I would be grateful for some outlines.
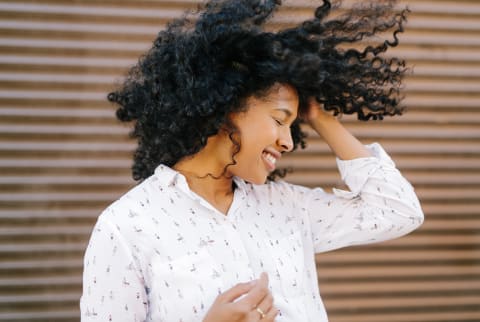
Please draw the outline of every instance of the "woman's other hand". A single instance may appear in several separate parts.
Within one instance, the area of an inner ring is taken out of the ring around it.
[[[279,311],[273,305],[273,297],[268,288],[268,277],[266,273],[262,273],[259,279],[248,283],[240,283],[218,296],[208,312],[203,322],[273,322]]]

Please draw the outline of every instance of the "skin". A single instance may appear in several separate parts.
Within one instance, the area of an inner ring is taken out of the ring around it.
[[[228,215],[228,210],[233,200],[233,175],[255,184],[264,184],[273,164],[265,160],[265,150],[279,158],[282,154],[291,150],[293,146],[290,130],[290,126],[297,117],[301,117],[323,138],[337,157],[343,160],[348,160],[371,156],[368,150],[333,116],[325,112],[319,104],[313,99],[309,101],[309,109],[304,115],[298,115],[299,100],[296,90],[288,85],[276,84],[267,97],[261,99],[253,97],[247,99],[247,111],[231,115],[231,121],[240,131],[234,138],[241,143],[241,149],[235,156],[236,164],[228,167],[226,173],[222,176],[225,166],[231,163],[231,158],[236,149],[225,130],[209,138],[204,149],[192,156],[179,161],[174,168],[186,177],[190,189],[202,197],[223,214]],[[268,276],[263,272],[258,280],[239,284],[219,295],[205,317],[204,322],[273,322],[278,313],[273,304],[273,297],[268,288]],[[263,318],[256,307],[266,314]],[[208,173],[221,178],[212,178]]]
[[[267,322],[273,322],[279,311],[273,305],[273,297],[268,288],[268,277],[266,273],[262,273],[259,279],[248,283],[240,283],[223,293],[219,295],[212,305],[203,322],[254,322],[258,321]],[[263,318],[256,308],[258,308],[265,314]]]
[[[227,164],[232,163],[232,155],[235,151],[235,147],[230,139],[226,130],[221,131],[216,135],[209,138],[205,147],[192,157],[186,158],[174,165],[174,169],[185,175],[190,188],[208,201],[222,213],[227,214],[228,210],[233,199],[232,177],[237,176],[249,182],[262,185],[271,171],[266,163],[262,154],[266,149],[280,157],[282,153],[289,151],[293,148],[293,142],[290,130],[290,126],[297,116],[298,102],[298,96],[293,88],[285,86],[274,88],[269,96],[261,99],[253,97],[247,99],[248,108],[246,112],[237,113],[230,116],[232,122],[241,132],[236,134],[235,139],[241,142],[241,149],[235,156],[236,164],[228,167],[225,175],[221,176]],[[208,173],[221,178],[212,178]]]

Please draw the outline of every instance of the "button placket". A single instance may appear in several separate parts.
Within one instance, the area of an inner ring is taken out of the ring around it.
[[[252,280],[256,278],[251,265],[250,257],[242,239],[241,234],[238,230],[239,228],[226,216],[224,221],[221,225],[223,229],[224,233],[224,238],[228,245],[225,245],[230,251],[233,260],[229,263],[232,267],[228,270],[232,272],[235,271],[237,275],[233,278],[239,282],[246,282]]]

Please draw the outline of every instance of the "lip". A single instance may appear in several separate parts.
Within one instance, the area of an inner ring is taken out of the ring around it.
[[[279,160],[281,158],[282,154],[276,150],[272,148],[267,148],[263,150],[268,153],[269,153],[275,157],[275,159]]]
[[[264,152],[273,156],[277,161],[281,158],[281,154],[277,151],[272,149],[266,148],[268,149],[263,150],[262,155]],[[270,172],[274,171],[276,167],[276,162],[274,163],[269,162],[269,161],[262,156],[262,158],[267,167]]]

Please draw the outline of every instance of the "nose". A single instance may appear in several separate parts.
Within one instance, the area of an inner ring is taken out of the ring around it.
[[[291,133],[291,129],[288,127],[286,127],[282,132],[279,137],[277,143],[282,149],[281,153],[282,152],[288,152],[292,151],[293,147],[293,141]]]

